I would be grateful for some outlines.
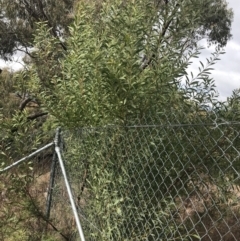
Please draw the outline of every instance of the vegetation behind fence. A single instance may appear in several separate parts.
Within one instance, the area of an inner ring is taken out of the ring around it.
[[[138,120],[138,124],[124,127],[112,126],[93,128],[84,128],[73,131],[65,131],[63,135],[65,142],[64,157],[71,184],[82,222],[86,240],[227,240],[239,240],[239,208],[238,199],[240,195],[239,191],[240,145],[239,135],[240,123],[212,122],[204,116],[206,122],[184,123],[168,123],[160,120],[154,125],[140,124],[147,119]]]
[[[205,111],[188,119],[185,123],[178,123],[176,116],[176,112],[172,115],[160,115],[140,117],[134,120],[129,119],[129,125],[123,126],[110,125],[99,127],[89,127],[71,130],[63,130],[58,142],[64,162],[71,189],[86,240],[214,240],[239,240],[239,221],[240,215],[239,204],[240,192],[239,188],[240,182],[239,174],[240,164],[240,122],[227,122],[221,119],[214,119],[215,115],[213,111]],[[60,168],[59,160],[53,150],[48,148],[26,161],[1,175],[2,235],[4,241],[8,235],[12,237],[18,236],[24,239],[31,236],[38,240],[75,240],[79,237],[67,190],[65,186],[66,181]],[[17,233],[14,227],[20,223],[21,226]]]

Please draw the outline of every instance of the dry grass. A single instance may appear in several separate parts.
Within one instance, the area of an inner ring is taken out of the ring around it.
[[[228,197],[224,200],[222,190],[214,184],[205,182],[204,185],[198,186],[198,188],[188,196],[179,196],[175,198],[176,210],[175,221],[185,226],[188,230],[199,235],[201,241],[229,241],[240,240],[240,186],[234,185],[228,188]],[[46,227],[46,223],[44,219],[41,215],[45,213],[46,207],[46,200],[50,177],[50,161],[45,161],[41,168],[38,166],[34,167],[32,179],[26,190],[30,195],[21,200],[13,193],[9,193],[8,186],[12,184],[11,175],[0,176],[0,202],[1,208],[0,213],[1,225],[5,223],[7,228],[1,227],[0,234],[1,232],[0,240],[11,241],[18,235],[22,236],[23,240],[30,234],[27,232],[23,233],[23,230],[30,230],[35,235],[40,237]],[[53,202],[51,210],[51,217],[47,226],[49,235],[55,240],[67,240],[62,236],[70,237],[75,229],[75,223],[70,205],[68,201],[68,197],[63,180],[59,174],[55,182],[56,184],[54,191]],[[87,204],[89,196],[86,189],[83,195],[86,199],[80,199],[79,207],[84,208]],[[41,213],[28,211],[29,199],[37,208]],[[10,222],[11,218],[15,218],[16,222],[21,220],[14,232]],[[7,239],[5,238],[11,233]]]
[[[212,184],[204,185],[200,190],[193,193],[188,197],[177,197],[176,200],[178,216],[177,218],[178,222],[184,225],[187,229],[197,233],[201,241],[218,241],[220,240],[225,241],[240,240],[240,203],[236,202],[240,199],[240,187],[236,185],[232,185],[228,192],[228,197],[223,201],[223,196],[220,190],[217,186]]]

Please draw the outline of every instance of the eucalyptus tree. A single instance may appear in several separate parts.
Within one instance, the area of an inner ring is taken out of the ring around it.
[[[43,0],[20,0],[14,1],[0,0],[0,55],[4,58],[8,58],[17,50],[25,51],[30,55],[29,48],[33,46],[33,41],[37,27],[36,23],[45,21],[51,30],[51,34],[58,39],[60,44],[65,51],[67,47],[64,42],[68,35],[68,26],[72,21],[74,17],[76,4],[82,1],[70,0],[51,1]],[[210,43],[214,43],[222,46],[226,45],[227,41],[231,36],[230,32],[232,19],[233,15],[225,0],[189,1],[185,1],[175,0],[171,1],[165,0],[153,0],[151,4],[154,3],[159,15],[159,19],[162,24],[162,34],[165,35],[170,30],[175,29],[175,35],[180,34],[182,28],[187,28],[188,22],[178,18],[179,12],[183,11],[186,15],[186,19],[192,16],[196,13],[196,9],[201,10],[201,13],[196,15],[198,19],[195,26],[191,29],[192,33],[192,38],[196,40],[203,37],[207,37]],[[100,12],[103,5],[108,3],[101,0],[96,1],[88,1],[88,3],[94,3],[95,7],[95,17]],[[119,7],[123,7],[132,1],[122,1]],[[192,13],[188,10],[195,8]]]
[[[17,50],[24,51],[30,55],[29,48],[33,46],[34,35],[36,34],[37,22],[46,22],[49,28],[51,28],[51,34],[60,41],[59,42],[64,51],[67,48],[62,40],[67,37],[68,31],[68,26],[71,22],[73,18],[72,14],[74,7],[74,0],[55,0],[51,1],[43,0],[19,0],[13,1],[1,0],[0,3],[0,56],[6,59],[10,58],[13,53]]]

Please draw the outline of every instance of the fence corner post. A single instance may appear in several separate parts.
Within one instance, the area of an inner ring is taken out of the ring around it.
[[[49,218],[50,220],[50,215],[52,200],[53,191],[55,178],[56,169],[57,159],[57,155],[54,149],[53,151],[53,155],[50,172],[50,177],[48,189],[47,193],[46,204],[46,227],[45,231],[47,231],[48,224]],[[56,130],[56,132],[54,140],[54,144],[55,146],[59,144],[60,139],[60,135],[61,129],[59,126]]]
[[[79,235],[81,241],[85,241],[85,239],[83,231],[78,214],[75,202],[74,201],[73,195],[72,192],[67,176],[65,168],[64,163],[61,152],[60,144],[61,140],[61,136],[60,135],[61,131],[60,127],[56,129],[56,134],[54,142],[55,144],[55,152],[57,156],[58,160],[62,173],[67,191],[69,199],[72,209]]]
[[[60,141],[61,127],[58,127],[56,130],[55,138],[54,141],[55,147],[59,147],[60,145]]]

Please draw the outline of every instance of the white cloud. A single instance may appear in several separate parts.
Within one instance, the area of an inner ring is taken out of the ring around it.
[[[234,13],[234,21],[232,25],[232,31],[233,37],[228,43],[225,49],[225,54],[220,56],[220,60],[213,66],[214,70],[210,72],[212,72],[211,76],[215,81],[218,93],[219,93],[219,100],[226,100],[231,94],[233,90],[240,87],[240,30],[239,26],[240,18],[240,1],[233,0],[229,0],[229,6],[233,9]],[[214,50],[214,47],[209,47],[211,48],[204,49],[199,57],[199,59],[195,60],[191,66],[189,70],[196,74],[199,66],[199,60],[206,64],[206,58],[209,58]],[[206,43],[202,41],[202,45],[206,48]]]
[[[229,50],[240,51],[240,43],[239,43],[234,40],[230,40],[230,41],[227,46],[228,51]],[[239,53],[240,55],[240,52]]]
[[[4,61],[0,59],[0,68],[8,68],[13,70],[16,71],[23,68],[23,63],[22,58],[26,55],[23,52],[19,51],[18,50],[15,56],[14,54],[12,61]]]

